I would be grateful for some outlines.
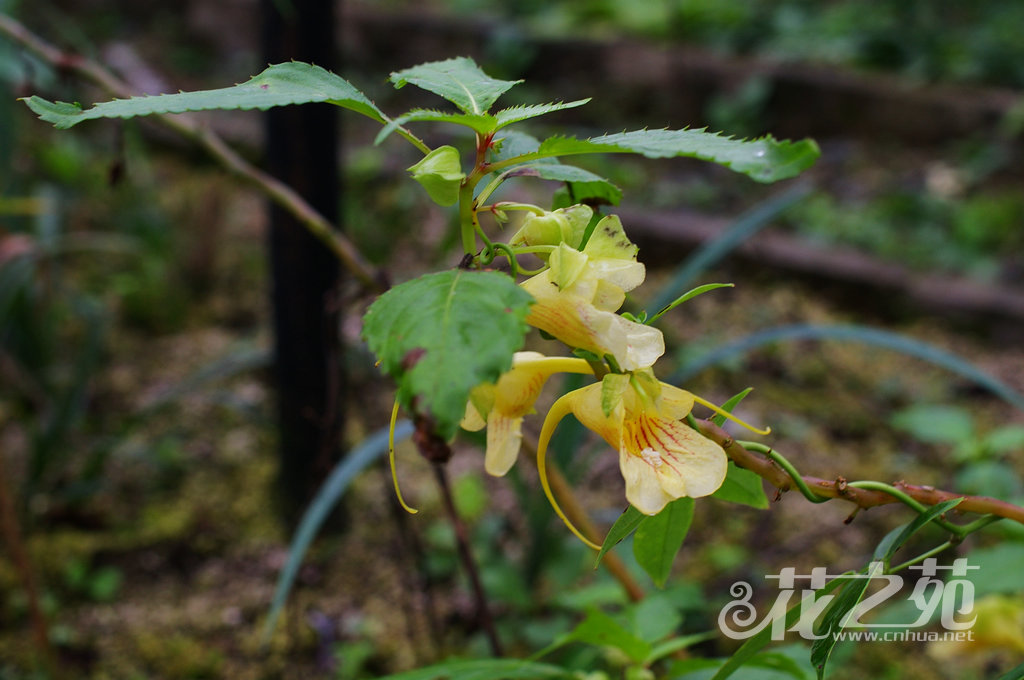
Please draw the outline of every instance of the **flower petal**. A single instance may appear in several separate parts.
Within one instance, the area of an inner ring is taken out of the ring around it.
[[[718,489],[724,481],[727,470],[727,457],[723,449],[682,422],[655,414],[643,413],[637,419],[628,421],[623,431],[622,449],[631,455],[644,461],[656,474],[663,489],[673,498],[685,496],[698,497],[709,495]]]
[[[493,410],[487,422],[487,444],[485,456],[485,471],[494,476],[504,476],[516,462],[521,445],[522,437],[521,430],[522,416],[508,417],[502,414],[497,410]]]
[[[642,459],[623,450],[620,454],[620,470],[626,483],[626,495],[628,502],[641,512],[647,515],[656,515],[674,498],[663,490],[655,468]]]

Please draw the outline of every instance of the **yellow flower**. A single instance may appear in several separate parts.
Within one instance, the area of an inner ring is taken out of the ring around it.
[[[485,468],[488,473],[497,476],[505,475],[516,461],[522,440],[521,425],[524,416],[534,411],[534,404],[548,378],[555,373],[561,372],[591,374],[593,369],[583,359],[560,357],[548,357],[535,352],[516,352],[513,357],[512,368],[501,376],[496,384],[483,384],[473,390],[461,425],[465,430],[476,431],[487,426],[487,444],[485,458]]]
[[[636,261],[637,248],[628,239],[617,216],[607,216],[599,222],[584,249],[579,251],[562,242],[549,256],[549,268],[521,284],[536,300],[526,320],[529,324],[549,333],[571,347],[587,350],[601,357],[610,353],[622,369],[628,371],[650,367],[665,351],[662,333],[654,328],[628,320],[614,313],[624,303],[625,293],[642,283],[645,277],[644,265]]]
[[[547,480],[545,461],[546,450],[558,422],[571,412],[585,426],[598,434],[619,452],[620,469],[625,481],[627,500],[638,510],[647,515],[656,515],[672,500],[686,496],[699,497],[713,494],[725,480],[728,459],[723,449],[682,422],[697,401],[723,414],[720,409],[686,391],[658,381],[649,369],[628,374],[607,374],[602,381],[565,394],[553,404],[545,420],[538,445],[538,466],[544,491],[556,512],[576,535],[593,548],[600,548],[586,539],[565,517],[551,493]]]

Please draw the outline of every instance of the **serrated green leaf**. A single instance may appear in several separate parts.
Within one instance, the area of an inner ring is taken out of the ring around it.
[[[218,109],[264,110],[278,106],[319,102],[328,102],[360,113],[382,123],[385,119],[384,114],[360,91],[344,79],[318,66],[300,62],[289,62],[271,66],[244,83],[232,87],[201,91],[138,97],[99,103],[89,109],[82,109],[79,105],[62,102],[51,102],[36,96],[25,99],[26,104],[42,119],[63,130],[85,120],[101,118],[128,118],[147,115]]]
[[[630,534],[646,516],[634,507],[631,504],[616,521],[609,530],[595,561],[595,569],[599,564],[605,553],[606,553]]]
[[[496,117],[486,113],[474,114],[447,112],[425,109],[417,109],[408,112],[392,120],[379,132],[374,141],[375,146],[379,144],[395,130],[411,122],[442,122],[465,126],[480,134],[486,134],[493,130],[499,124]]]
[[[465,57],[459,57],[450,59],[422,64],[390,74],[390,79],[397,89],[411,84],[436,94],[453,103],[462,111],[469,114],[479,114],[486,113],[497,98],[502,94],[523,81],[505,81],[492,78],[482,71],[472,59]]]
[[[749,470],[737,466],[731,460],[728,465],[727,475],[722,485],[712,496],[717,499],[745,505],[759,509],[766,509],[770,506],[763,487],[762,478]]]
[[[578,107],[590,102],[590,98],[568,102],[564,102],[517,106],[500,110],[493,115],[497,121],[496,130],[511,124],[557,111]]]
[[[692,157],[717,163],[765,184],[795,176],[810,166],[821,153],[814,140],[806,139],[798,142],[778,141],[769,136],[753,140],[739,140],[708,132],[704,129],[692,129],[676,130],[660,129],[656,130],[641,130],[605,135],[584,140],[571,137],[553,137],[543,141],[536,153],[536,157],[559,156],[592,153],[638,153],[650,158]]]
[[[507,276],[499,273],[453,270],[423,276],[393,288],[371,305],[364,318],[363,336],[380,361],[382,369],[397,382],[399,401],[408,412],[434,419],[435,433],[447,439],[454,435],[463,416],[471,388],[485,382],[493,382],[510,367],[513,353],[521,348],[527,329],[525,318],[534,299]]]
[[[693,518],[694,502],[692,498],[684,497],[671,502],[657,515],[646,517],[637,527],[633,542],[633,551],[638,563],[647,572],[658,587],[663,587],[670,573],[671,567],[688,531]]]
[[[516,659],[478,659],[448,661],[440,664],[382,677],[380,680],[557,680],[568,680],[574,677],[570,671],[557,666]]]

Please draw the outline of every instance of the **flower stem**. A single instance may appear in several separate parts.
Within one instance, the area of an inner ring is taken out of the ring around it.
[[[33,643],[43,665],[53,675],[57,673],[56,658],[49,639],[49,626],[41,606],[38,587],[34,577],[34,571],[20,531],[15,505],[9,494],[7,483],[7,477],[2,468],[3,456],[0,454],[0,530],[25,593],[28,604]]]
[[[454,531],[460,560],[470,582],[475,602],[477,623],[484,629],[493,657],[503,657],[503,649],[490,611],[477,566],[471,550],[467,530],[456,509],[447,474],[447,470],[444,463],[434,462],[432,466],[443,497],[445,509]]]

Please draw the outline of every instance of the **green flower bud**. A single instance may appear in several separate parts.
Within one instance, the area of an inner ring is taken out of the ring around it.
[[[557,245],[564,243],[574,249],[579,248],[593,212],[590,207],[583,205],[575,205],[551,212],[546,212],[542,215],[528,214],[517,232],[510,241],[510,245],[526,245],[530,246],[545,245]]]
[[[412,173],[413,178],[425,188],[433,201],[442,206],[451,206],[457,202],[462,181],[465,177],[462,171],[458,150],[451,146],[442,146],[433,150],[417,163],[407,170]]]

